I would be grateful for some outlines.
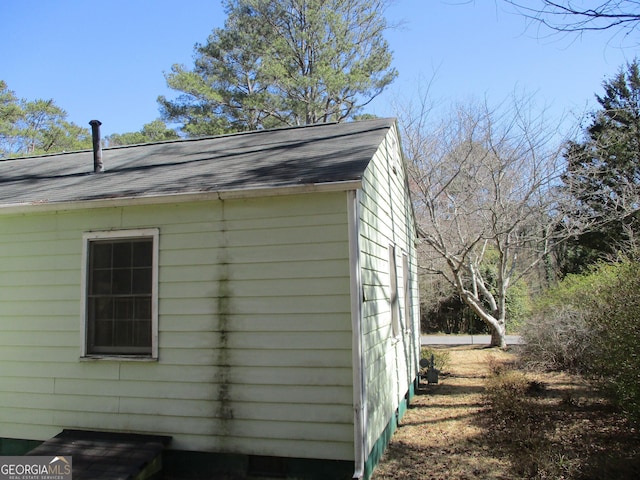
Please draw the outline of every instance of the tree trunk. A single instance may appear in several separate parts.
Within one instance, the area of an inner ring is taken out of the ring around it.
[[[498,347],[503,349],[507,347],[506,338],[506,330],[504,324],[496,326],[491,324],[491,340],[490,347]]]
[[[464,289],[462,282],[458,279],[457,287],[462,300],[470,307],[491,330],[491,341],[490,346],[493,347],[505,348],[507,347],[505,335],[506,335],[506,324],[504,310],[504,306],[501,314],[494,316],[483,309],[480,300],[469,292]]]

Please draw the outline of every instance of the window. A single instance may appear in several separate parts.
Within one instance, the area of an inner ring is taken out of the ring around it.
[[[410,331],[413,325],[413,320],[411,315],[412,309],[412,302],[410,274],[410,269],[408,255],[404,251],[402,257],[403,286],[404,316],[405,330]]]
[[[395,136],[396,135],[392,135],[390,143],[391,155],[391,168],[393,173],[396,174],[401,171],[400,158],[399,150],[397,140]]]
[[[401,333],[400,318],[400,307],[398,295],[398,280],[396,258],[396,249],[394,245],[389,245],[389,252],[390,300],[390,301],[392,332],[394,337],[398,337]]]
[[[84,268],[84,356],[120,356],[157,357],[157,285],[158,229],[85,233]]]

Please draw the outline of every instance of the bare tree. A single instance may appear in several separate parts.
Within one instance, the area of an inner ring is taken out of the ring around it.
[[[559,228],[563,221],[558,209],[561,191],[558,187],[563,164],[562,151],[563,139],[558,138],[555,129],[547,128],[543,115],[535,116],[530,99],[520,99],[493,109],[485,103],[455,107],[449,116],[435,123],[429,120],[430,109],[424,97],[422,101],[406,105],[397,112],[403,137],[403,146],[410,169],[415,208],[421,234],[421,267],[428,272],[439,274],[454,287],[462,300],[489,326],[492,333],[491,345],[504,347],[506,328],[506,298],[508,289],[545,258],[556,241],[561,241],[567,233]],[[494,267],[489,276],[486,267],[489,256]]]
[[[569,33],[591,31],[615,30],[626,36],[634,34],[640,22],[640,0],[609,0],[597,2],[588,2],[572,0],[538,0],[534,2],[519,0],[503,0],[515,7],[517,11],[527,18],[556,32]]]

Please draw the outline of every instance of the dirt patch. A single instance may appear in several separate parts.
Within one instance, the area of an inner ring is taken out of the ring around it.
[[[448,367],[443,372],[437,385],[423,385],[404,417],[372,479],[417,479],[424,480],[457,479],[584,479],[640,479],[640,436],[592,387],[579,378],[557,373],[534,373],[515,371],[515,353],[473,346],[443,348],[449,355]]]

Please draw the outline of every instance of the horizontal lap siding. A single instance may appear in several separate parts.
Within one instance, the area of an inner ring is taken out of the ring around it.
[[[366,383],[368,420],[367,445],[371,449],[391,419],[415,377],[417,369],[419,322],[419,308],[417,278],[417,267],[415,261],[415,232],[409,194],[406,185],[406,174],[402,161],[394,161],[393,149],[397,147],[395,128],[390,131],[365,173],[361,198],[361,224],[360,229],[362,281],[363,285],[363,319],[364,339],[363,346],[366,368]],[[397,337],[393,336],[390,297],[391,288],[389,254],[389,245],[395,245],[398,295],[399,299],[401,331]],[[408,254],[410,265],[410,288],[405,293],[403,273],[403,254]],[[407,310],[404,300],[405,295],[409,295],[411,305]]]
[[[353,460],[352,387],[347,215],[345,194],[338,193],[189,204],[115,208],[32,215],[0,216],[0,436],[43,440],[67,427],[133,431],[173,435],[173,448],[194,450],[348,460]],[[80,361],[80,297],[82,234],[89,230],[160,228],[159,277],[159,362]]]

